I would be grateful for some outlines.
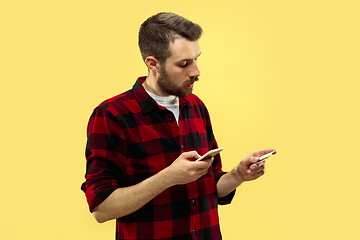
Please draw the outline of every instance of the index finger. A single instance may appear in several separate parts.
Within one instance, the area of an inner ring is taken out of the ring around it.
[[[208,157],[203,159],[203,160],[199,161],[195,161],[192,163],[198,164],[196,165],[200,168],[209,168],[211,166],[214,159],[214,157],[210,156]]]

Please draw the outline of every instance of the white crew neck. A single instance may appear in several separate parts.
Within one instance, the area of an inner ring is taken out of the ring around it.
[[[176,119],[177,123],[178,123],[179,117],[179,99],[178,97],[174,95],[166,96],[159,96],[150,92],[146,90],[147,93],[160,105],[166,108],[173,113]]]

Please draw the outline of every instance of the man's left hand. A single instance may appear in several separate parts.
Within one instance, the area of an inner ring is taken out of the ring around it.
[[[276,151],[273,149],[265,149],[257,151],[256,151],[250,154],[237,165],[233,170],[236,175],[242,180],[240,181],[250,181],[258,178],[264,174],[265,172],[265,160],[258,163],[260,157],[273,151]],[[276,155],[276,152],[272,153]]]

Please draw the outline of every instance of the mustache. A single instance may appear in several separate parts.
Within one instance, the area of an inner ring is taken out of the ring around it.
[[[189,82],[193,83],[200,80],[199,79],[196,75],[196,77],[191,77],[189,80]]]

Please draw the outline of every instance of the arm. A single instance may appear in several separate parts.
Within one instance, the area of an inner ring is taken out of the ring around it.
[[[221,177],[217,183],[217,189],[219,198],[226,196],[234,190],[245,181],[250,181],[258,178],[265,173],[265,165],[262,163],[256,163],[259,159],[259,157],[275,150],[271,149],[265,149],[258,151],[254,152],[249,155],[244,159],[233,169],[229,172],[225,174]]]
[[[94,208],[93,215],[98,222],[103,222],[121,217],[133,213],[166,189],[174,185],[181,184],[185,184],[196,180],[208,172],[208,168],[212,165],[213,158],[209,158],[203,161],[196,162],[188,160],[200,157],[196,151],[182,153],[169,167],[168,167],[145,180],[133,186],[117,189],[113,192],[104,201]]]

